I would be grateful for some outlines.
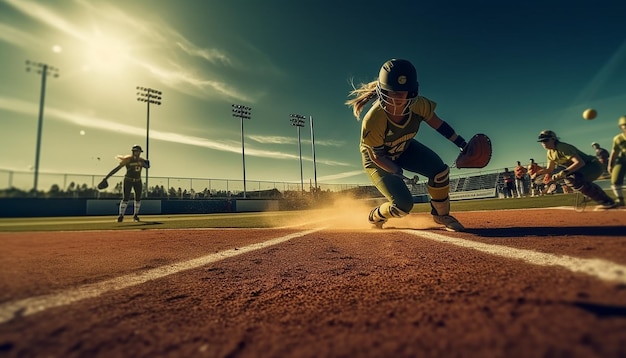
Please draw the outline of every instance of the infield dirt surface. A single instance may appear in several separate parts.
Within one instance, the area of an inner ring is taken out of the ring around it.
[[[626,357],[626,210],[578,213],[568,208],[455,213],[468,232],[450,233],[433,225],[428,214],[413,214],[378,231],[356,226],[345,220],[333,222],[331,213],[325,223],[280,228],[160,230],[144,224],[128,224],[128,230],[33,232],[0,232],[0,357]]]

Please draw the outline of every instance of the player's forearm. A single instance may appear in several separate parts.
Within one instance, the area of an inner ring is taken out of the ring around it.
[[[108,173],[105,178],[107,179],[112,176],[116,173],[121,169],[121,166],[119,166],[115,168]]]
[[[576,156],[574,156],[570,165],[565,168],[565,169],[568,173],[572,173],[577,171],[585,166],[586,164],[583,159],[580,158],[580,159]]]
[[[441,124],[436,128],[437,132],[452,142],[456,145],[462,150],[467,144],[464,138],[455,132],[455,131],[446,121],[441,121]]]

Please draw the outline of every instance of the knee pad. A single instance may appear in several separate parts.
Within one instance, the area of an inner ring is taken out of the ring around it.
[[[431,178],[428,179],[428,185],[435,188],[442,187],[449,185],[449,167],[446,165],[444,169],[440,172],[436,174]]]
[[[431,178],[429,178],[427,186],[428,192],[432,199],[439,201],[445,200],[448,196],[449,192],[449,168],[447,165],[442,171]]]

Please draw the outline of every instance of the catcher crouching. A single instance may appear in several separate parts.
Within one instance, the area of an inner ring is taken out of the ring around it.
[[[373,208],[369,215],[369,221],[375,228],[381,228],[390,218],[399,218],[408,214],[413,206],[413,197],[405,183],[403,171],[407,170],[428,177],[427,189],[430,197],[431,213],[434,221],[450,231],[464,231],[464,226],[450,214],[449,181],[449,168],[434,151],[414,139],[422,122],[426,124],[460,148],[466,159],[470,159],[477,153],[485,151],[483,147],[471,149],[463,137],[457,134],[449,124],[437,116],[435,112],[436,103],[424,97],[418,95],[417,73],[415,68],[408,60],[392,59],[383,64],[377,80],[364,84],[350,92],[350,96],[355,97],[345,102],[353,108],[353,113],[358,120],[363,109],[370,100],[375,100],[362,120],[360,147],[363,166],[371,181],[389,201]],[[475,140],[485,142],[484,138]],[[482,165],[480,162],[471,165]]]

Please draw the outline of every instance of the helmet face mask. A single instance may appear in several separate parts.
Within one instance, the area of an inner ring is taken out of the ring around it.
[[[394,115],[405,115],[410,113],[410,108],[417,98],[419,85],[417,79],[417,73],[414,66],[408,60],[392,59],[383,64],[379,73],[378,82],[376,88],[376,92],[380,102],[381,107],[388,113]],[[405,92],[404,98],[397,95],[401,92]]]

